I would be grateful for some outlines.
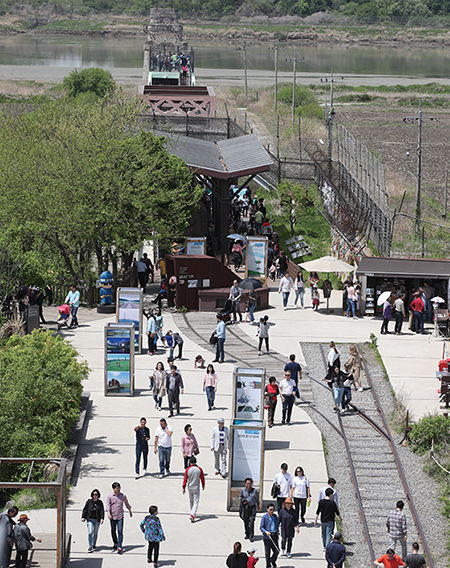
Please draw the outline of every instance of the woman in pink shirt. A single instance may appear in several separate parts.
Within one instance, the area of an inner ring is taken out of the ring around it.
[[[215,394],[217,390],[218,377],[216,373],[212,364],[209,364],[203,379],[203,391],[206,392],[208,407],[209,412],[214,408]]]
[[[198,443],[195,436],[192,432],[192,427],[189,423],[184,427],[185,433],[182,437],[181,442],[181,448],[184,460],[184,466],[186,470],[189,466],[189,461],[191,457],[199,453]]]

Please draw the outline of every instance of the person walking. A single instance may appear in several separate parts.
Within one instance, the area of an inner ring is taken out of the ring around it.
[[[279,262],[279,268],[280,276],[283,277],[288,271],[288,267],[289,261],[284,251],[280,251]],[[292,279],[291,278],[291,283],[294,284],[292,283]],[[292,287],[293,289],[293,284]]]
[[[161,308],[157,307],[154,314],[156,325],[156,335],[154,343],[154,348],[156,353],[157,351],[157,342],[158,338],[160,338],[162,343],[164,343],[165,337],[163,331],[163,324],[164,326],[162,311],[161,313]]]
[[[281,532],[281,551],[280,556],[286,556],[287,558],[291,558],[292,542],[295,536],[295,532],[299,532],[298,520],[296,518],[296,513],[293,507],[294,503],[291,498],[287,498],[284,502],[281,511],[279,511],[279,517]]]
[[[175,406],[177,415],[181,414],[180,413],[180,393],[183,394],[184,392],[184,386],[182,377],[175,365],[172,365],[170,371],[166,378],[166,385],[165,385],[168,398],[169,412],[169,417],[173,417],[173,407]]]
[[[363,365],[362,361],[361,356],[356,346],[357,345],[351,345],[349,349],[349,356],[348,363],[355,382],[358,386],[358,391],[363,392],[361,377],[362,369]]]
[[[229,299],[231,300],[231,304],[234,324],[237,320],[237,314],[239,314],[240,322],[242,322],[242,314],[240,308],[240,303],[242,295],[242,289],[238,285],[238,281],[234,279],[230,292]]]
[[[14,543],[14,531],[15,521],[13,520],[19,512],[17,507],[12,506],[0,514],[0,567],[5,568],[9,567],[11,555]]]
[[[310,290],[311,302],[313,302],[314,295],[314,291],[317,289],[319,281],[320,280],[318,276],[317,272],[313,271],[309,273],[309,284]]]
[[[396,298],[393,305],[395,318],[395,326],[394,330],[397,335],[401,334],[403,319],[405,317],[404,294],[402,294],[397,298]]]
[[[257,294],[255,290],[250,288],[248,298],[248,304],[250,317],[250,321],[253,325],[254,319],[255,321],[254,315],[254,311],[257,305]]]
[[[136,479],[140,478],[139,477],[139,471],[141,454],[143,458],[143,476],[147,475],[148,453],[148,442],[150,439],[150,431],[146,424],[146,418],[142,417],[139,425],[134,428],[136,435],[136,460],[135,467]]]
[[[157,327],[156,320],[154,315],[151,311],[148,315],[147,326],[148,350],[148,355],[153,355],[156,349],[155,344],[157,336]]]
[[[273,483],[277,485],[278,489],[279,489],[277,499],[277,507],[278,513],[280,512],[284,502],[286,498],[290,497],[291,491],[292,486],[293,486],[291,474],[287,472],[288,468],[288,463],[283,462],[280,467],[280,472],[275,477]]]
[[[298,466],[295,470],[294,476],[292,480],[292,485],[290,493],[290,497],[294,499],[296,518],[296,522],[298,523],[300,517],[302,523],[305,523],[305,518],[307,502],[311,503],[310,482],[308,477],[306,476],[302,467]]]
[[[349,282],[349,284],[347,287],[347,313],[346,315],[348,319],[350,316],[350,309],[352,312],[353,319],[357,319],[356,314],[356,293],[355,288],[353,284],[353,282]]]
[[[148,543],[147,562],[152,563],[152,555],[154,568],[158,568],[158,563],[160,542],[165,541],[166,540],[160,520],[158,517],[158,510],[157,506],[153,505],[149,507],[149,515],[145,517],[140,524],[140,528],[144,535],[145,539]]]
[[[392,548],[389,548],[384,555],[383,555],[375,561],[374,560],[374,565],[383,568],[397,568],[405,565],[401,558],[397,556]]]
[[[42,540],[33,536],[26,522],[30,520],[26,514],[20,515],[18,523],[14,527],[14,537],[16,549],[16,560],[15,564],[16,568],[26,568],[28,556],[28,552],[32,547],[32,541],[37,541],[41,544]]]
[[[78,327],[78,323],[77,314],[79,308],[80,302],[80,293],[77,289],[77,285],[73,284],[70,290],[65,299],[65,303],[69,305],[71,309],[71,321],[70,328]]]
[[[154,453],[158,454],[160,471],[159,478],[162,479],[165,474],[170,474],[170,464],[172,448],[172,441],[173,429],[164,418],[162,418],[158,427],[155,432],[154,443]]]
[[[208,412],[214,409],[215,396],[217,391],[218,377],[212,364],[208,364],[205,374],[203,378],[203,390],[206,394],[208,407]]]
[[[242,546],[240,542],[235,542],[233,546],[233,552],[227,557],[226,564],[228,568],[247,568],[248,557],[246,553],[242,552]]]
[[[98,536],[99,527],[104,521],[104,505],[100,498],[101,495],[99,489],[94,489],[91,493],[91,497],[86,502],[83,508],[81,522],[87,522],[88,536],[88,552],[91,553],[95,550]]]
[[[282,424],[290,425],[291,421],[292,409],[294,404],[295,398],[294,394],[296,387],[295,382],[291,379],[291,375],[289,371],[285,371],[283,380],[280,383],[281,396],[282,404]]]
[[[291,289],[294,289],[294,284],[290,276],[284,272],[280,281],[279,286],[278,292],[282,294],[283,302],[283,306],[284,310],[287,310],[288,301]],[[281,267],[280,270],[281,272]]]
[[[425,568],[426,564],[425,559],[423,555],[419,554],[419,544],[415,541],[412,545],[412,553],[406,556],[405,563],[408,568]]]
[[[276,562],[279,551],[278,541],[279,531],[279,519],[275,512],[275,508],[274,504],[270,503],[267,506],[267,513],[264,514],[261,520],[260,527],[263,537],[263,541],[265,550],[266,568],[277,567]]]
[[[166,383],[167,377],[166,372],[164,369],[164,365],[160,360],[156,365],[154,372],[153,370],[152,380],[153,398],[155,402],[155,408],[159,411],[161,411],[162,404],[162,400],[166,395]]]
[[[383,334],[391,334],[388,330],[388,325],[392,315],[392,300],[393,296],[391,296],[384,302],[383,309],[383,321],[380,333]]]
[[[302,309],[305,309],[304,302],[305,284],[302,271],[298,271],[297,276],[294,282],[294,287],[295,295],[294,304],[297,308],[297,304],[300,296],[300,304]]]
[[[327,485],[319,489],[318,500],[319,504],[320,500],[325,499],[326,495],[326,490],[329,488],[333,489],[332,490],[331,500],[333,500],[339,508],[339,504],[337,491],[335,488],[337,482],[334,478],[330,477],[328,480]]]
[[[183,494],[185,494],[187,486],[190,506],[190,520],[193,524],[195,522],[195,518],[198,508],[200,496],[200,484],[202,485],[202,489],[205,490],[205,480],[204,473],[201,467],[198,466],[196,457],[192,456],[189,460],[189,466],[186,468],[183,480],[182,489]]]
[[[186,470],[189,466],[189,461],[191,457],[193,457],[199,453],[199,448],[197,440],[195,436],[192,431],[192,427],[190,424],[186,424],[184,428],[184,433],[181,439],[181,449],[184,460],[184,467]]]
[[[338,367],[335,367],[332,373],[328,377],[327,382],[332,389],[333,393],[334,401],[334,411],[339,413],[344,391],[344,378],[343,374]]]
[[[268,410],[268,427],[272,428],[274,424],[274,417],[277,404],[278,396],[280,392],[279,388],[276,382],[276,377],[269,377],[269,384],[265,388],[265,405]]]
[[[227,469],[227,457],[229,438],[229,432],[228,428],[224,426],[224,419],[221,418],[217,420],[218,425],[212,429],[210,444],[211,452],[214,452],[215,466],[215,475],[220,475],[224,478],[226,477]]]
[[[351,390],[352,385],[354,386],[355,390],[357,390],[353,376],[350,371],[349,363],[347,361],[344,365],[344,369],[342,373],[342,377],[344,381],[343,386],[344,384],[344,389],[341,403],[342,405],[342,411],[346,412],[345,411],[349,409],[349,404],[352,399]]]
[[[302,369],[300,365],[295,361],[296,357],[295,354],[291,354],[289,358],[289,362],[284,366],[284,371],[288,371],[291,373],[291,377],[294,381],[296,385],[296,393],[299,397],[298,385],[298,381],[302,379]]]
[[[226,338],[226,332],[225,323],[219,314],[217,316],[217,325],[214,333],[217,338],[216,351],[216,355],[213,361],[214,362],[224,363],[224,345]]]
[[[326,552],[325,556],[327,563],[327,568],[342,568],[346,557],[346,550],[342,543],[342,534],[339,532],[335,532],[332,543],[331,541],[326,548]]]
[[[341,364],[340,359],[340,353],[336,346],[334,341],[330,341],[329,345],[330,349],[327,359],[328,374],[329,373],[333,371],[336,366],[340,369]]]
[[[257,490],[252,486],[253,482],[252,478],[248,477],[245,480],[245,486],[241,491],[239,497],[240,508],[239,509],[239,517],[243,520],[245,533],[245,539],[251,540],[249,542],[254,542],[254,525],[257,512],[257,508],[259,501],[259,496]]]
[[[258,326],[259,326],[258,334],[259,338],[258,349],[258,355],[261,356],[263,352],[261,351],[263,340],[265,341],[267,354],[270,354],[269,345],[269,326],[268,321],[269,317],[266,315],[260,319]]]
[[[389,534],[390,540],[389,547],[395,551],[396,543],[399,542],[402,550],[402,560],[405,561],[407,554],[407,547],[406,543],[407,539],[407,525],[405,513],[403,511],[404,503],[401,499],[396,504],[396,509],[389,512],[386,523],[387,530]]]
[[[132,508],[125,494],[121,493],[121,486],[117,481],[112,484],[113,493],[107,496],[106,507],[106,511],[110,521],[111,535],[113,542],[113,551],[117,551],[119,555],[123,553],[123,537],[124,515],[124,504],[130,513],[130,519],[133,515],[132,512]]]
[[[320,514],[321,520],[321,528],[323,547],[326,548],[330,542],[334,527],[335,517],[336,515],[342,521],[337,504],[331,499],[333,492],[333,488],[327,488],[325,491],[325,498],[320,500],[316,511],[316,515],[314,523],[314,526],[317,526],[317,522]]]

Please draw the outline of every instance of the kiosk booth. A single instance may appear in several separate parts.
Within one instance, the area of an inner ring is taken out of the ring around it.
[[[361,313],[365,315],[382,315],[383,307],[376,304],[381,293],[386,291],[401,292],[405,294],[405,309],[407,310],[410,297],[413,290],[423,286],[426,281],[433,290],[433,294],[442,297],[445,301],[439,308],[448,309],[449,303],[450,261],[446,260],[413,259],[373,257],[363,257],[357,269],[356,273],[361,282]]]

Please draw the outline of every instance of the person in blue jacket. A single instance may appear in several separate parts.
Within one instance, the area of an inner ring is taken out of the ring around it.
[[[279,519],[275,512],[275,506],[272,502],[267,505],[267,513],[263,515],[261,520],[260,529],[262,533],[266,560],[266,568],[276,568],[277,566],[276,562],[279,551],[278,541],[279,529]]]

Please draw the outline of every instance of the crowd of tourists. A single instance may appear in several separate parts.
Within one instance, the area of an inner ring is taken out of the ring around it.
[[[187,71],[191,66],[191,60],[189,54],[183,54],[182,52],[176,53],[169,52],[169,54],[165,54],[158,52],[160,53],[152,53],[150,58],[151,70],[160,72],[165,71],[169,72],[174,71]]]

